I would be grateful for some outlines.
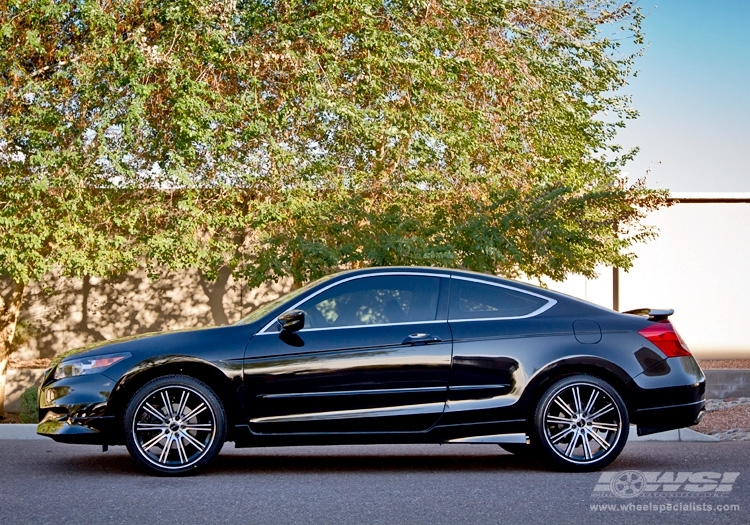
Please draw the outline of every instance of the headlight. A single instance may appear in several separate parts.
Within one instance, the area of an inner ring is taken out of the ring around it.
[[[125,352],[123,353],[109,354],[62,361],[56,369],[54,375],[54,380],[70,377],[88,374],[100,373],[112,365],[126,358],[131,357],[130,353]]]

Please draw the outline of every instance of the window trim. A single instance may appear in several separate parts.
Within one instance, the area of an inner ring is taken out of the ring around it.
[[[465,322],[489,321],[524,319],[534,317],[548,310],[557,304],[557,300],[546,296],[519,288],[507,285],[469,277],[457,275],[451,275],[451,281],[454,279],[473,282],[503,288],[535,297],[546,300],[548,302],[539,308],[527,314],[519,316],[483,317],[460,319],[451,319],[451,307],[453,296],[453,287],[451,287],[451,297],[449,302],[448,319],[448,323]]]
[[[335,286],[354,280],[382,276],[423,276],[437,278],[451,278],[451,274],[420,272],[397,271],[391,272],[385,271],[380,272],[355,275],[344,279],[338,280],[303,298],[286,309],[282,313],[287,312],[296,308],[303,303],[313,298]],[[439,319],[428,321],[414,321],[398,323],[387,323],[333,327],[307,328],[300,329],[300,332],[340,329],[392,326],[399,325],[408,325],[447,322],[446,319],[440,320]],[[277,323],[278,316],[275,316],[272,320],[256,333],[256,335],[279,334],[279,330],[273,331],[269,330]],[[439,284],[437,289],[440,290]]]

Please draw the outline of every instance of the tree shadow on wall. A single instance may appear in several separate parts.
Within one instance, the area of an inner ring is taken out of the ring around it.
[[[187,270],[179,272],[165,272],[156,280],[151,280],[145,271],[139,270],[118,278],[104,279],[92,277],[72,278],[51,275],[41,283],[31,283],[24,302],[22,317],[34,326],[34,336],[16,358],[22,359],[51,358],[61,352],[95,342],[133,335],[187,328],[229,324],[237,321],[265,302],[287,292],[290,287],[290,283],[271,283],[250,291],[243,281],[234,279],[228,270],[221,270],[216,281],[210,281],[198,270]]]

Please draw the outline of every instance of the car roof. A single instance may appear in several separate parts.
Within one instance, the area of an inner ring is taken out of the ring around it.
[[[497,284],[547,296],[571,307],[575,305],[579,308],[591,308],[597,310],[602,314],[610,314],[615,312],[612,310],[585,300],[529,283],[497,276],[492,274],[464,269],[420,266],[376,266],[358,269],[346,270],[333,275],[334,279],[349,277],[356,275],[361,275],[385,273],[428,274],[444,277],[458,277],[479,280]]]

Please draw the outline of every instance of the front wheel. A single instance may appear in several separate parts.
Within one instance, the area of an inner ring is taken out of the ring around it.
[[[207,385],[189,376],[171,375],[153,380],[142,387],[131,400],[126,410],[124,420],[126,444],[128,451],[137,463],[151,473],[159,475],[183,475],[205,467],[221,450],[226,434],[226,417],[221,403],[216,395]]]
[[[552,385],[540,400],[535,413],[535,438],[547,460],[554,467],[574,471],[592,471],[600,469],[614,461],[622,450],[628,438],[629,424],[627,410],[618,392],[608,383],[598,378],[584,375],[566,377]]]

